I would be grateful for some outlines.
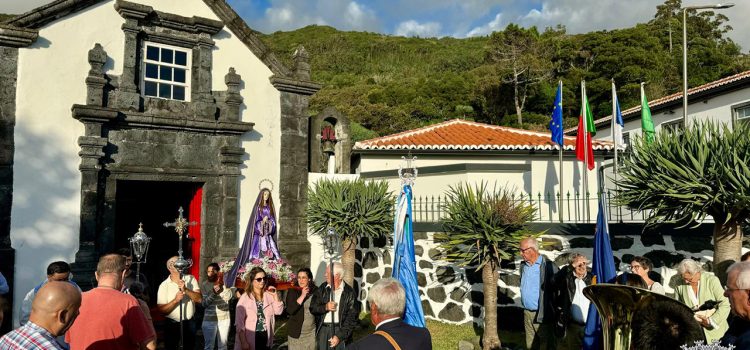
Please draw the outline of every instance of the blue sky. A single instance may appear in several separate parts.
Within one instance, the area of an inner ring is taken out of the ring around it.
[[[382,0],[227,0],[253,29],[266,33],[281,30],[292,30],[312,24],[329,25],[342,30],[368,31],[396,35],[429,37],[444,36],[463,37],[488,34],[496,30],[501,30],[510,23],[517,23],[527,27],[533,25],[542,28],[559,24],[565,25],[569,33],[580,33],[594,30],[624,28],[652,19],[657,7],[664,0],[466,0],[462,1],[446,0],[416,0],[404,1]],[[750,47],[750,23],[740,15],[750,13],[750,0],[735,0],[736,7],[722,12],[729,17],[734,30],[729,36],[743,46],[743,52],[747,52]],[[683,0],[684,5],[707,4],[717,0]]]
[[[580,33],[595,30],[624,28],[650,20],[654,16],[655,8],[664,0],[400,0],[226,0],[245,20],[252,28],[267,33],[282,30],[292,30],[312,24],[329,25],[341,30],[368,31],[394,35],[432,37],[450,36],[463,37],[488,34],[495,30],[501,30],[510,23],[517,23],[527,27],[534,25],[543,28],[560,24],[565,25],[569,33]],[[731,38],[743,47],[743,52],[750,51],[750,23],[745,17],[750,11],[750,0],[730,0],[736,3],[735,7],[722,12],[730,18],[730,24],[734,29],[730,34]],[[22,13],[51,0],[0,0],[0,13]],[[721,0],[683,0],[684,5],[710,4]]]

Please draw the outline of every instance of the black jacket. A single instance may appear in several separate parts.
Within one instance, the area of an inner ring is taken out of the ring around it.
[[[298,304],[297,300],[301,294],[301,291],[293,288],[288,290],[285,301],[287,314],[289,315],[289,319],[287,323],[288,335],[293,338],[299,338],[304,320],[304,312],[303,307],[304,303],[312,297],[316,290],[316,288],[311,285],[311,292],[307,295],[303,301],[303,305]]]
[[[384,331],[392,337],[402,350],[432,350],[431,336],[427,328],[415,327],[407,324],[400,319],[396,321],[392,321],[382,325],[378,330]],[[376,334],[372,334],[348,346],[346,350],[387,350],[394,349],[387,339],[381,335]]]
[[[551,324],[555,322],[554,307],[554,279],[555,275],[558,271],[558,267],[555,263],[550,261],[543,255],[541,255],[542,259],[540,270],[540,289],[537,314],[534,319],[534,323],[546,323]],[[522,260],[520,270],[521,278],[523,278],[523,272],[528,265]]]
[[[564,334],[564,330],[570,320],[570,313],[573,299],[575,295],[576,289],[574,270],[570,265],[565,265],[555,276],[555,287],[554,300],[557,328],[558,335]],[[591,285],[593,277],[590,271],[587,271],[586,276],[582,279],[587,286]]]
[[[356,299],[356,295],[352,287],[342,281],[343,289],[339,306],[339,324],[335,329],[335,335],[341,340],[350,343],[353,332],[358,323],[359,309],[359,303]],[[327,283],[323,283],[315,292],[313,295],[310,307],[310,312],[316,316],[316,334],[323,322],[323,318],[326,313],[325,306],[330,300],[330,290]]]

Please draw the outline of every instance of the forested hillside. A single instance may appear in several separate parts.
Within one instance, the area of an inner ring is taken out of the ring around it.
[[[262,36],[278,57],[290,64],[292,52],[301,43],[311,55],[312,78],[325,86],[311,100],[311,115],[328,106],[335,106],[356,122],[355,138],[360,139],[392,133],[456,117],[464,117],[483,122],[542,130],[546,130],[557,82],[561,80],[564,86],[563,101],[567,126],[575,126],[580,108],[580,81],[585,79],[590,103],[597,119],[611,113],[611,78],[617,85],[622,109],[638,104],[640,82],[647,82],[646,91],[650,100],[681,90],[681,67],[682,61],[680,0],[668,0],[655,9],[655,16],[632,28],[568,35],[563,27],[540,30],[512,25],[489,36],[463,39],[447,38],[409,38],[362,32],[343,32],[327,26],[310,26],[291,32],[279,32]],[[748,58],[740,54],[740,48],[725,35],[731,29],[725,16],[709,11],[689,13],[688,26],[689,45],[688,54],[690,87],[706,83],[750,68]]]

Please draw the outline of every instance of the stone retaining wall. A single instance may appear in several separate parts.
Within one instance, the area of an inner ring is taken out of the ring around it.
[[[470,322],[481,323],[483,315],[483,286],[480,273],[472,269],[459,267],[440,260],[440,250],[433,240],[434,232],[415,232],[415,251],[422,304],[426,318],[457,324]],[[685,235],[666,236],[658,235],[619,235],[612,240],[616,266],[630,262],[634,256],[646,256],[654,262],[654,272],[661,274],[666,291],[671,294],[679,276],[671,267],[685,258],[698,259],[710,272],[713,253],[713,245],[709,236]],[[363,304],[370,286],[380,278],[390,276],[392,263],[390,242],[382,240],[363,240],[357,252],[357,263],[354,274],[361,290],[360,294]],[[499,327],[505,329],[522,329],[522,310],[520,306],[520,277],[518,269],[521,258],[517,256],[514,261],[507,261],[502,264],[498,284],[498,303]],[[544,246],[541,253],[561,266],[566,263],[567,253],[575,251],[591,258],[594,244],[593,235],[585,236],[544,235],[542,239]]]

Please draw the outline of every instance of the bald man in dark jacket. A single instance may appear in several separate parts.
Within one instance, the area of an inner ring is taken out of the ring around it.
[[[392,278],[385,278],[376,282],[370,290],[368,297],[371,310],[371,321],[376,327],[376,332],[348,346],[346,350],[388,350],[392,349],[411,350],[432,350],[431,337],[429,331],[425,328],[411,326],[401,319],[405,308],[405,290],[398,281]]]

